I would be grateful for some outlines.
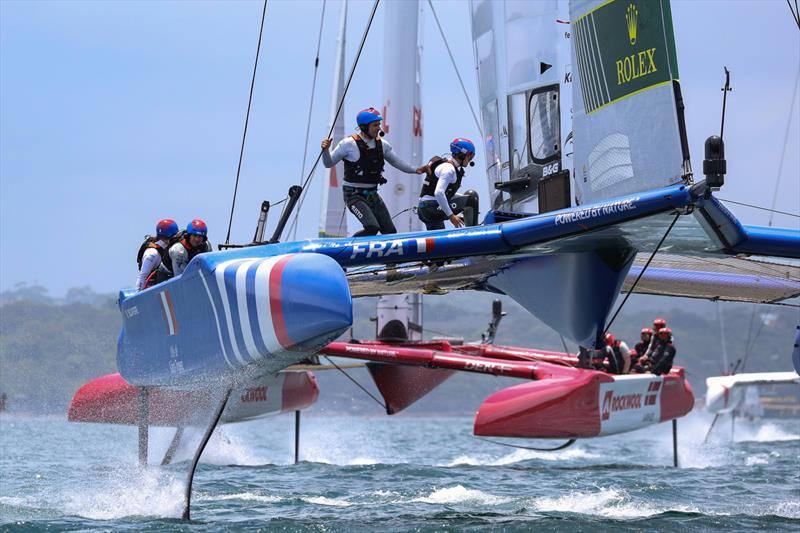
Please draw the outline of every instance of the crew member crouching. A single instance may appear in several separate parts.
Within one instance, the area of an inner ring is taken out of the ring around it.
[[[631,360],[630,350],[624,342],[615,338],[614,334],[607,333],[605,337],[606,346],[605,350],[608,361],[608,371],[615,374],[624,374],[629,372]]]
[[[207,225],[202,219],[194,219],[188,224],[182,239],[169,248],[169,255],[171,259],[172,269],[173,276],[181,275],[191,260],[198,254],[212,251],[211,246],[207,239]]]
[[[171,219],[162,219],[157,223],[156,230],[156,237],[147,236],[139,249],[137,256],[137,262],[139,269],[136,282],[136,290],[142,290],[156,283],[156,278],[159,268],[162,264],[170,262],[168,250],[173,238],[178,232],[179,229],[177,223]]]
[[[469,226],[477,225],[479,201],[478,195],[474,190],[469,190],[462,194],[457,193],[465,173],[464,166],[471,165],[475,154],[475,145],[471,140],[464,138],[456,138],[451,142],[450,147],[451,156],[447,158],[436,157],[432,158],[428,165],[427,174],[422,186],[418,208],[418,215],[428,230],[444,229],[444,221],[449,220],[457,228],[465,224]],[[464,212],[464,220],[456,216]]]
[[[663,327],[656,333],[657,341],[650,357],[650,369],[652,373],[657,375],[668,374],[671,370],[674,358],[676,354],[676,350],[673,344],[672,330],[667,327]]]

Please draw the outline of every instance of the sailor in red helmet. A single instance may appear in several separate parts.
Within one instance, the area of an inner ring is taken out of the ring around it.
[[[676,352],[673,342],[672,332],[671,329],[665,326],[656,333],[656,344],[649,359],[649,366],[652,373],[658,375],[666,374],[670,372]]]
[[[656,345],[657,338],[657,334],[659,330],[666,327],[666,320],[661,317],[654,319],[652,329],[652,334],[650,342],[648,347],[643,356],[649,359]]]
[[[162,263],[169,260],[168,250],[171,243],[171,239],[177,234],[179,229],[177,223],[171,219],[163,219],[157,222],[155,238],[151,237],[146,238],[144,243],[140,247],[137,257],[137,261],[139,268],[136,283],[137,290],[141,290],[153,284],[157,270]]]
[[[643,372],[644,370],[640,364],[640,359],[648,352],[653,336],[653,330],[649,327],[644,327],[640,333],[640,342],[635,345],[634,349],[631,353],[631,370],[637,372]]]
[[[462,138],[456,138],[450,144],[450,156],[446,158],[440,157],[433,157],[428,164],[427,173],[420,192],[420,198],[417,214],[428,230],[445,229],[444,221],[448,220],[457,228],[464,225],[473,226],[477,224],[479,201],[478,194],[472,190],[468,190],[463,194],[457,193],[465,173],[464,168],[468,165],[473,165],[472,160],[475,155],[475,145],[470,139]],[[456,216],[463,212],[464,220]]]
[[[333,139],[325,139],[321,142],[323,163],[326,168],[331,168],[344,159],[345,174],[343,184],[344,201],[347,207],[365,227],[357,232],[353,236],[366,236],[379,234],[391,234],[397,232],[390,214],[378,192],[378,187],[387,181],[383,178],[384,161],[403,172],[421,174],[427,171],[427,166],[416,168],[395,155],[389,143],[380,139],[382,116],[375,108],[367,108],[357,114],[357,123],[360,131],[341,140],[331,154],[329,150]]]
[[[189,262],[198,254],[212,251],[211,246],[207,239],[207,233],[208,231],[206,223],[200,219],[193,219],[187,226],[182,238],[176,243],[169,248],[169,252],[172,268],[172,275],[176,276],[182,274]]]
[[[630,351],[627,344],[617,338],[610,332],[605,335],[605,347],[606,357],[609,363],[608,368],[611,373],[618,374],[624,374],[629,372],[631,360]]]

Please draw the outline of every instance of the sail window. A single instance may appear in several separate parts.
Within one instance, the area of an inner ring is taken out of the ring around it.
[[[560,140],[559,92],[557,87],[531,93],[528,103],[528,118],[529,156],[532,161],[539,164],[544,164],[557,158],[560,151]]]
[[[532,178],[534,183],[544,175],[541,167],[561,160],[559,89],[558,85],[550,85],[508,95],[508,105],[512,174],[511,179]]]

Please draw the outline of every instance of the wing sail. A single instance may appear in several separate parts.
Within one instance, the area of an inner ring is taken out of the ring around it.
[[[682,114],[682,103],[669,0],[640,1],[572,0],[570,12],[574,42],[572,61],[577,67],[573,73],[573,98],[574,158],[576,197],[580,204],[682,182],[689,173],[689,156]]]

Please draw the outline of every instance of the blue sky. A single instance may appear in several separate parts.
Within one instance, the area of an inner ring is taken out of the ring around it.
[[[87,285],[104,292],[133,284],[136,270],[134,256],[141,239],[160,217],[173,217],[182,224],[195,217],[206,219],[214,243],[224,241],[238,156],[262,2],[21,2],[2,0],[0,10],[0,290],[19,282],[40,283],[59,295],[70,287]],[[733,72],[725,132],[729,174],[721,197],[768,207],[772,201],[795,81],[800,65],[800,35],[784,1],[677,2],[672,5],[689,137],[695,171],[702,169],[702,140],[719,130],[723,64]],[[321,2],[270,1],[231,240],[242,242],[251,239],[260,201],[282,199],[288,186],[299,181]],[[453,136],[479,137],[430,13],[426,13],[423,46],[423,117],[426,154],[440,153]],[[344,108],[348,124],[357,110],[382,102],[383,17],[380,8]],[[312,162],[328,120],[339,1],[327,3],[309,156]],[[476,94],[467,3],[437,0],[435,4],[474,102]],[[791,121],[776,209],[797,213],[800,208],[799,155],[800,96]],[[353,57],[372,2],[350,1],[347,65]],[[303,212],[297,236],[314,236],[318,230],[320,176],[315,177]],[[768,213],[731,205],[744,223],[767,224]],[[798,227],[798,218],[775,215],[774,225]],[[473,171],[472,185],[486,198],[487,183]]]

